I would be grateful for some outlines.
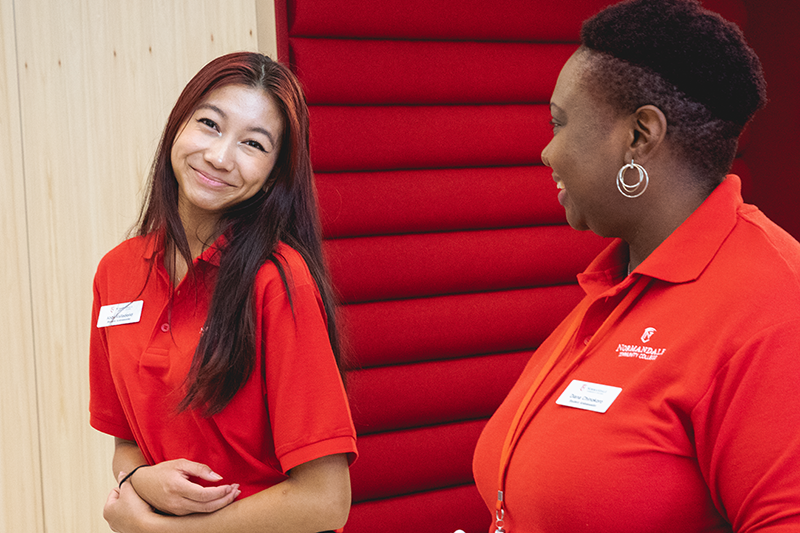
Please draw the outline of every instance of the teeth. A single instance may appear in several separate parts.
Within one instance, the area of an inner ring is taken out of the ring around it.
[[[556,183],[558,189],[561,190],[565,189],[563,182],[559,181]]]

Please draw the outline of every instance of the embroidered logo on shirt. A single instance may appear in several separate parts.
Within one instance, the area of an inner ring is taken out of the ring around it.
[[[666,348],[656,348],[649,346],[630,344],[624,344],[620,343],[616,350],[619,357],[634,358],[651,361],[656,359],[665,353]],[[641,337],[641,341],[646,344],[651,340],[657,329],[652,327],[647,327]]]
[[[643,334],[641,337],[641,341],[644,343],[648,343],[653,335],[656,331],[656,329],[652,327],[646,327]]]

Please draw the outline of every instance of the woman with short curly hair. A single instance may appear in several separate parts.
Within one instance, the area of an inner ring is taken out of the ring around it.
[[[577,279],[587,296],[541,345],[479,439],[473,464],[476,483],[494,519],[491,531],[511,533],[601,531],[652,532],[800,531],[800,407],[795,400],[800,364],[800,244],[741,198],[739,177],[729,173],[742,129],[767,100],[760,62],[735,25],[702,8],[695,0],[630,0],[609,7],[583,24],[580,47],[561,70],[550,103],[554,136],[542,152],[542,162],[550,167],[569,225],[615,239]]]

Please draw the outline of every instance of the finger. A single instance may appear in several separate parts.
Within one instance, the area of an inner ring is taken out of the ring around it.
[[[179,466],[180,469],[187,474],[209,481],[219,481],[223,479],[222,476],[213,471],[210,467],[204,464],[186,460],[182,460]]]
[[[103,516],[106,521],[109,522],[109,526],[111,527],[112,531],[118,531],[111,525],[111,521],[113,516],[113,510],[115,505],[118,501],[120,496],[118,488],[114,488],[109,494],[106,502],[103,508]]]
[[[106,505],[105,503],[106,506],[111,505],[116,502],[119,498],[120,493],[118,488],[113,488],[115,489],[112,489],[107,498]]]
[[[233,485],[231,491],[223,497],[215,500],[204,502],[196,502],[196,510],[193,512],[206,513],[211,513],[223,508],[232,503],[241,493],[238,485]]]
[[[183,497],[201,504],[210,503],[220,500],[226,499],[238,490],[238,484],[230,485],[224,485],[212,487],[203,487],[196,484],[192,484],[182,490]]]
[[[233,502],[241,493],[240,489],[236,488],[221,498],[208,501],[195,501],[183,498],[180,501],[175,507],[168,510],[173,514],[181,516],[198,513],[210,513],[219,510]]]

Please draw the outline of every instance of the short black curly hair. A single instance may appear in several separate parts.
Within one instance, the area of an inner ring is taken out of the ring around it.
[[[588,53],[589,65],[585,78],[594,92],[600,92],[609,103],[620,112],[632,112],[644,105],[653,104],[664,112],[668,123],[667,136],[692,164],[718,182],[729,170],[736,152],[738,136],[757,110],[766,104],[766,86],[760,61],[736,25],[705,9],[695,0],[629,0],[611,6],[584,22],[581,31],[581,50]]]

